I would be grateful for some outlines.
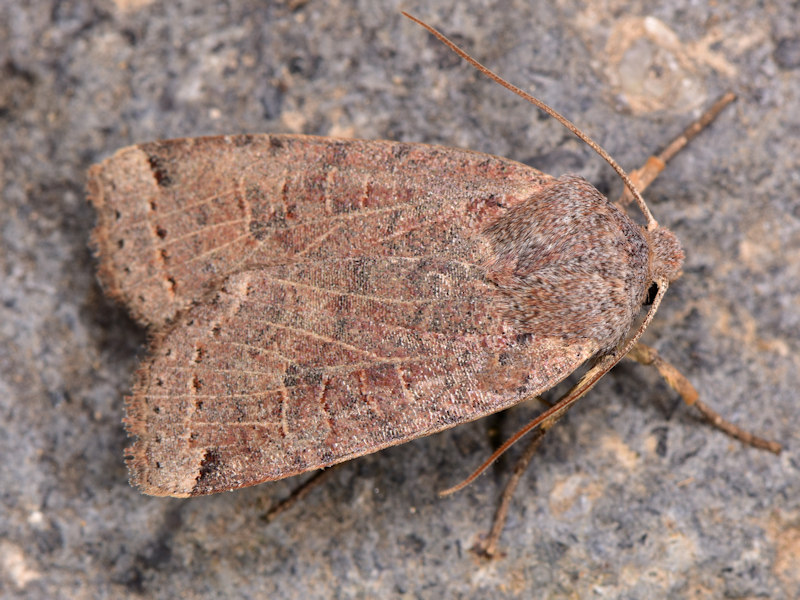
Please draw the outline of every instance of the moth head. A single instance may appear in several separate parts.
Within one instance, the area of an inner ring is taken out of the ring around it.
[[[646,232],[650,246],[649,266],[652,282],[664,281],[671,282],[676,280],[680,275],[685,255],[678,239],[673,232],[665,228],[657,226]]]

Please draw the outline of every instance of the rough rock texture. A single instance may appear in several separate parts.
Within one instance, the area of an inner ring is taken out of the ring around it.
[[[119,0],[115,2],[5,2],[0,9],[0,265],[2,272],[0,315],[0,454],[0,595],[7,597],[410,597],[587,597],[796,598],[800,593],[800,478],[795,424],[800,418],[800,179],[799,13],[789,2],[718,4],[679,2],[438,2],[435,11],[422,2],[276,2],[186,3]],[[248,132],[300,133],[441,143],[507,156],[555,175],[575,171],[613,195],[622,188],[610,169],[553,121],[473,72],[398,13],[401,7],[440,27],[485,62],[566,114],[604,145],[626,168],[635,168],[726,88],[737,92],[740,99],[666,169],[647,195],[656,218],[679,235],[687,254],[683,277],[673,285],[645,339],[691,378],[706,401],[732,420],[785,443],[781,457],[743,447],[700,422],[650,370],[630,363],[619,365],[549,436],[512,505],[501,561],[480,562],[468,550],[489,525],[495,499],[511,468],[507,459],[459,495],[440,501],[434,492],[462,478],[539,407],[529,406],[347,463],[299,505],[266,526],[258,517],[299,483],[292,480],[204,498],[180,500],[147,498],[128,486],[123,461],[122,403],[146,335],[100,292],[87,242],[95,216],[85,201],[85,169],[121,146],[160,138]]]

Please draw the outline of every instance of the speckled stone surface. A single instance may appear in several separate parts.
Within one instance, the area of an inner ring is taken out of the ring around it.
[[[0,297],[0,596],[11,598],[228,597],[332,598],[797,598],[800,594],[800,469],[795,425],[800,419],[800,14],[791,3],[617,2],[436,2],[302,2],[157,3],[144,0],[35,2],[0,5]],[[440,500],[435,491],[458,481],[491,452],[494,432],[503,440],[540,408],[532,405],[347,463],[295,508],[266,525],[259,516],[298,485],[296,479],[200,499],[180,500],[147,498],[128,486],[123,461],[122,399],[147,338],[99,289],[87,241],[95,217],[85,201],[85,170],[121,146],[160,138],[247,132],[301,133],[436,143],[469,148],[520,160],[552,174],[578,172],[612,195],[622,188],[609,168],[554,122],[469,69],[398,12],[405,8],[449,33],[479,59],[575,120],[627,168],[636,168],[727,88],[740,99],[681,154],[646,194],[656,218],[681,237],[687,256],[683,278],[672,287],[645,339],[690,377],[708,403],[732,420],[786,444],[781,457],[744,447],[699,421],[649,368],[623,363],[594,389],[547,438],[512,505],[499,561],[482,561],[468,550],[488,528],[496,498],[511,468],[513,454],[460,494]]]

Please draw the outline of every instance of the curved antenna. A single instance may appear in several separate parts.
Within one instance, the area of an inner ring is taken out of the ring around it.
[[[403,15],[424,28],[464,60],[480,72],[499,84],[531,103],[559,122],[571,132],[588,145],[614,169],[630,191],[647,221],[647,230],[655,230],[658,225],[638,190],[628,175],[614,159],[598,144],[562,115],[540,100],[505,80],[473,58],[444,35],[431,26],[406,12],[402,11]]]
[[[670,282],[664,279],[657,282],[658,291],[649,311],[633,336],[613,353],[602,357],[581,379],[573,388],[554,405],[528,423],[505,442],[467,478],[455,486],[439,492],[439,496],[446,496],[461,490],[468,485],[484,472],[488,467],[512,445],[532,430],[538,428],[545,432],[551,428],[560,418],[633,348],[652,320],[665,293]]]

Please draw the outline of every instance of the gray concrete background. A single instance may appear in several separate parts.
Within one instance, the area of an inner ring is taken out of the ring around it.
[[[800,11],[790,2],[478,1],[316,1],[193,3],[130,1],[36,1],[0,5],[0,212],[2,285],[0,289],[0,596],[11,598],[225,597],[322,598],[798,598],[800,592],[800,485],[796,425],[800,420],[800,176]],[[782,457],[743,447],[699,421],[649,369],[624,363],[594,389],[549,436],[514,501],[502,543],[506,558],[486,563],[468,550],[488,527],[495,501],[512,463],[508,458],[462,493],[441,501],[434,492],[461,479],[491,451],[493,429],[506,438],[539,407],[531,406],[350,462],[298,506],[269,525],[258,517],[299,483],[295,479],[206,498],[181,500],[146,498],[128,486],[123,461],[122,398],[147,337],[98,289],[87,241],[94,219],[84,193],[86,167],[124,145],[159,138],[242,132],[290,132],[442,143],[507,156],[552,173],[578,172],[615,195],[621,187],[610,169],[550,119],[467,68],[398,12],[402,7],[437,25],[489,65],[562,111],[597,139],[627,168],[634,168],[677,133],[717,95],[730,87],[741,97],[672,164],[647,194],[657,219],[677,232],[688,254],[684,277],[672,287],[646,339],[691,378],[706,401],[732,420],[787,444]]]

